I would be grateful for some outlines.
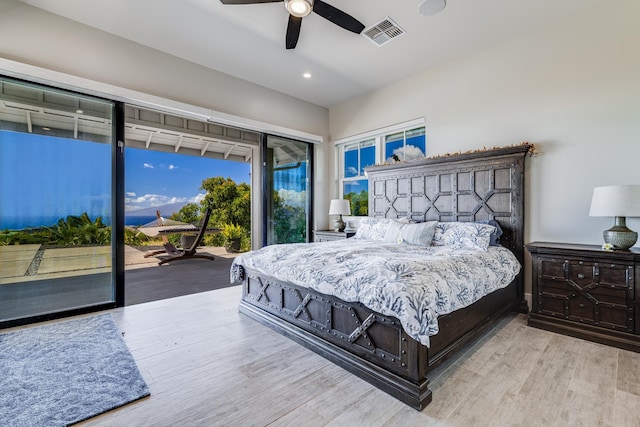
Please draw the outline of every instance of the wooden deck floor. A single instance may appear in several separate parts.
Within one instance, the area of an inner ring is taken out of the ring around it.
[[[130,305],[153,301],[223,288],[230,286],[229,279],[229,273],[233,257],[218,257],[214,261],[203,259],[192,259],[179,261],[166,265],[159,266],[155,265],[145,268],[129,269],[125,270],[125,305]]]
[[[10,320],[63,311],[72,308],[88,306],[112,300],[110,264],[110,247],[81,247],[44,249],[39,245],[0,246],[0,320]],[[198,250],[215,256],[214,260],[194,258],[175,261],[159,266],[156,257],[144,258],[144,252],[126,246],[125,255],[125,306],[217,289],[229,286],[229,270],[235,254],[227,254],[223,247],[203,247]]]

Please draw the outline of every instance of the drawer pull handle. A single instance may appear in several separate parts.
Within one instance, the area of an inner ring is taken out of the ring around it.
[[[585,275],[581,273],[577,275],[578,279],[584,279],[585,277]]]

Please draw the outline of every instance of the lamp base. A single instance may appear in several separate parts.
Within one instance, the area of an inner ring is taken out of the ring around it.
[[[339,232],[343,232],[346,226],[345,222],[342,219],[342,215],[341,215],[335,220],[334,221],[334,231]]]
[[[611,243],[616,249],[623,250],[627,250],[633,246],[637,242],[638,234],[626,227],[626,217],[615,217],[615,222],[613,227],[603,232],[603,236],[605,243]]]

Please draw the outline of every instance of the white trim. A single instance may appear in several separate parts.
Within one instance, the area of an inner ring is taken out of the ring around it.
[[[0,73],[12,77],[47,85],[123,102],[137,106],[149,108],[160,111],[179,115],[196,120],[212,122],[259,132],[267,133],[312,143],[323,143],[322,136],[242,117],[224,113],[148,94],[55,71],[10,60],[0,57]]]
[[[409,129],[416,127],[425,126],[426,118],[423,117],[396,124],[355,135],[338,139],[333,142],[336,146],[351,142],[354,142],[366,139],[375,138],[383,134],[388,134]]]

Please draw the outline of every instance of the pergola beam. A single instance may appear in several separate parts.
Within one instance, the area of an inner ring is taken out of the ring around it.
[[[205,154],[208,148],[211,143],[211,141],[206,141],[206,143],[201,149],[201,158]]]
[[[28,133],[33,133],[31,111],[27,111],[26,114],[27,121]]]
[[[235,147],[235,145],[232,145],[225,151],[224,156],[225,161],[228,158],[232,151]]]

